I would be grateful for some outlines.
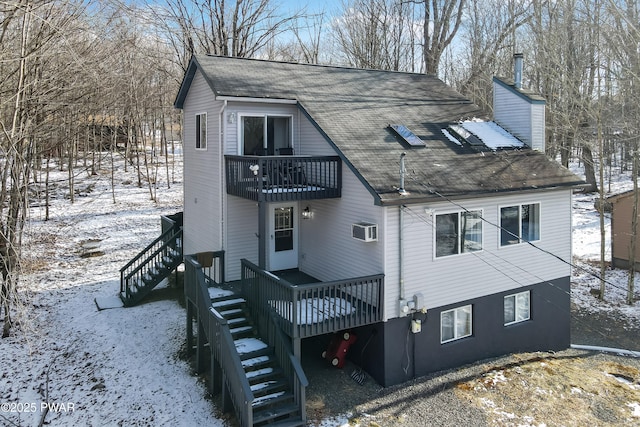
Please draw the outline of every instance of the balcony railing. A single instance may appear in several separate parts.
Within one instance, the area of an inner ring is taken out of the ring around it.
[[[260,268],[247,260],[242,259],[242,293],[249,303],[254,319],[259,319],[259,325],[264,323],[273,315],[279,327],[291,338],[302,338],[339,331],[375,323],[382,321],[383,303],[382,293],[384,282],[383,274],[341,280],[300,285],[294,285]]]
[[[225,156],[227,192],[229,194],[256,201],[264,201],[271,202],[334,198],[341,197],[342,178],[341,173],[341,158],[333,156]]]

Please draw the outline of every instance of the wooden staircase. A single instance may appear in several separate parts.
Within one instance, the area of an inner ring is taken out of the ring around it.
[[[166,231],[143,250],[120,270],[120,296],[125,306],[132,306],[138,303],[175,270],[183,261],[182,238],[182,227],[173,227]]]
[[[211,300],[211,307],[219,313],[226,321],[245,375],[254,398],[251,404],[253,426],[265,426],[296,427],[305,425],[303,410],[297,405],[290,385],[276,357],[274,347],[270,346],[261,339],[247,309],[245,300],[236,294],[220,297],[216,297]]]

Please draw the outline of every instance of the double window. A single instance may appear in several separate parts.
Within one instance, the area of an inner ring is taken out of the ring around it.
[[[504,324],[507,325],[525,321],[530,319],[530,291],[509,295],[504,297]]]
[[[242,150],[243,155],[286,155],[291,154],[292,149],[291,128],[292,118],[288,116],[248,116],[242,116],[241,124]]]
[[[482,250],[482,211],[463,211],[436,215],[435,234],[436,257],[441,257],[469,252],[473,252]]]
[[[441,314],[441,343],[444,343],[470,336],[472,333],[472,305],[468,305],[443,312]]]
[[[195,148],[198,149],[203,149],[203,150],[207,148],[207,116],[205,112],[200,114],[196,114],[195,119],[195,126],[196,130],[195,141]]]
[[[540,239],[540,203],[527,204],[504,207],[500,208],[500,242],[501,246],[506,246],[526,242],[535,241]]]

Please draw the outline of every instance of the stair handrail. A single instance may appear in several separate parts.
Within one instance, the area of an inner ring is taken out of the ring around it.
[[[179,230],[169,229],[167,230],[155,239],[126,264],[120,269],[121,274],[137,261],[145,255],[145,253],[149,251],[159,242],[167,239],[167,237],[171,236],[175,233],[181,232],[183,230],[180,228]]]
[[[244,370],[226,319],[212,306],[203,268],[193,256],[188,256],[184,258],[188,269],[194,272],[197,289],[194,294],[196,306],[204,322],[203,328],[213,357],[217,359],[222,371],[226,373],[225,380],[238,420],[242,426],[249,426],[253,424],[253,416],[252,405],[254,397]],[[185,292],[187,287],[192,285],[185,282]]]
[[[274,314],[270,312],[269,321],[269,331],[267,339],[267,343],[274,348],[275,355],[293,391],[295,404],[299,407],[301,419],[306,423],[306,398],[305,396],[306,388],[309,384],[308,380],[299,359],[295,357],[292,347],[288,338],[281,329]]]
[[[252,405],[254,400],[254,396],[244,370],[227,322],[215,308],[211,307],[209,311],[209,320],[211,323],[210,331],[215,332],[219,339],[219,363],[222,371],[226,373],[224,377],[238,420],[242,426],[249,426],[253,425],[253,414]],[[215,337],[209,336],[212,340]]]
[[[129,296],[129,291],[128,286],[125,285],[128,280],[141,270],[147,266],[147,263],[169,247],[179,252],[180,258],[182,258],[183,250],[182,246],[176,244],[177,239],[182,237],[182,227],[176,230],[170,229],[157,238],[135,257],[126,264],[120,271],[120,278],[121,292],[125,292],[127,297]],[[147,255],[159,242],[164,240],[164,243],[158,247],[151,254]],[[127,271],[133,264],[136,264],[134,268],[129,271]],[[137,262],[141,259],[146,255],[143,262]]]

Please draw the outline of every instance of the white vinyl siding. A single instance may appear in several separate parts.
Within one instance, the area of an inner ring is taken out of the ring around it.
[[[233,196],[228,196],[226,205],[227,207],[225,236],[228,236],[225,241],[226,280],[232,281],[241,279],[241,259],[245,258],[257,265],[259,261],[258,214],[258,207],[256,203],[252,201]]]
[[[509,295],[504,297],[504,324],[508,325],[525,321],[530,319],[530,291]]]
[[[467,337],[472,335],[472,305],[468,305],[443,312],[441,314],[441,343],[445,343]]]
[[[379,206],[375,206],[373,197],[347,165],[342,163],[342,198],[335,199],[300,201],[300,210],[309,207],[313,215],[310,220],[300,221],[300,269],[320,280],[325,281],[344,279],[380,273],[384,273],[384,254],[383,221],[384,209]],[[336,155],[335,151],[307,118],[301,114],[300,119],[300,151],[306,155]],[[352,238],[351,233],[352,223],[365,222],[378,224],[378,241],[366,243]]]
[[[404,259],[402,271],[404,298],[411,299],[416,293],[423,293],[427,309],[450,305],[462,301],[511,290],[549,280],[570,276],[570,266],[550,255],[529,245],[515,245],[506,250],[500,249],[500,234],[498,228],[489,224],[499,224],[499,206],[526,204],[531,195],[516,194],[507,196],[455,201],[470,211],[482,210],[485,221],[483,225],[483,250],[476,252],[471,256],[451,256],[435,258],[430,254],[435,254],[434,220],[439,212],[450,212],[451,206],[450,202],[441,202],[428,205],[409,206],[405,208],[403,233]],[[534,193],[535,200],[540,203],[541,233],[542,239],[535,245],[566,260],[571,260],[571,189]],[[386,207],[386,216],[384,237],[388,243],[385,249],[385,308],[387,319],[400,316],[397,302],[400,297],[398,226],[399,216],[398,207]]]
[[[494,112],[494,120],[499,124],[532,148],[536,150],[544,152],[545,142],[545,137],[544,133],[545,125],[545,103],[539,101],[533,102],[521,94],[515,93],[515,88],[508,88],[499,83],[493,83],[494,92],[493,104]]]
[[[211,90],[199,71],[194,76],[191,88],[185,100],[183,114],[184,119],[183,136],[184,162],[186,166],[184,170],[184,216],[185,254],[191,254],[203,251],[220,250],[222,243],[222,232],[221,228],[222,216],[223,179],[220,167],[221,163],[218,136],[219,124],[219,112],[224,103],[212,99]],[[196,121],[198,117],[203,120],[209,146],[207,150],[196,149]]]

